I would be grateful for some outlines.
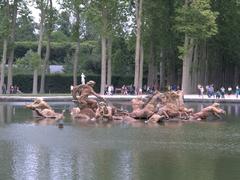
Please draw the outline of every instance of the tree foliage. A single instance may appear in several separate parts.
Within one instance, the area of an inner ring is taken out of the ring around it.
[[[28,50],[24,57],[22,58],[17,59],[16,64],[17,68],[18,68],[25,71],[27,70],[32,71],[36,69],[40,69],[39,68],[41,64],[41,59],[39,55],[35,52],[31,51],[33,50]]]
[[[0,37],[7,37],[9,35],[10,29],[10,18],[9,14],[10,16],[10,11],[8,1],[2,1],[0,4],[0,15],[1,19],[0,24]]]
[[[194,39],[205,39],[217,34],[217,25],[216,20],[218,13],[211,10],[210,1],[211,0],[197,0],[192,2],[188,5],[184,5],[180,8],[177,9],[177,15],[175,19],[176,21],[176,30],[181,33],[183,33]]]
[[[22,2],[21,4],[20,2],[18,13],[17,21],[16,32],[16,40],[19,41],[31,41],[36,40],[36,35],[34,34],[36,26],[37,26],[33,19],[33,17],[31,14],[31,12],[27,6],[26,2]]]

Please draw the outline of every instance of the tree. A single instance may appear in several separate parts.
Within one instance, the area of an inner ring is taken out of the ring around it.
[[[20,3],[18,9],[18,14],[16,22],[16,41],[36,41],[36,37],[34,33],[36,27],[36,23],[34,21],[30,11],[28,7],[27,8],[27,3],[23,1],[23,2]]]
[[[176,0],[145,0],[143,6],[143,13],[142,38],[144,49],[145,54],[144,58],[146,63],[145,66],[148,72],[147,77],[147,85],[150,87],[160,88],[161,90],[165,89],[167,85],[179,84],[178,80],[179,80],[177,68],[178,68],[179,61],[176,54],[177,50],[176,46],[178,43],[177,34],[172,27],[174,22],[173,19],[175,11],[175,6]]]
[[[54,13],[57,14],[54,11],[52,3],[52,0],[49,0],[49,7],[48,5],[45,11],[46,11],[45,29],[46,34],[47,44],[46,50],[45,57],[42,63],[41,78],[40,89],[40,93],[44,93],[45,91],[45,77],[47,64],[49,60],[50,55],[50,51],[51,47],[50,48],[51,39],[50,41],[51,34],[53,30],[54,20]]]
[[[11,13],[10,11],[11,22],[10,27],[11,27],[10,31],[9,46],[10,51],[8,61],[8,71],[7,90],[8,94],[10,91],[10,87],[13,83],[12,82],[12,66],[14,58],[14,48],[16,32],[16,23],[17,15],[19,0],[14,0],[12,5],[11,6]]]
[[[101,36],[101,84],[100,93],[103,94],[106,85],[110,85],[111,83],[112,69],[112,42],[114,35],[118,33],[117,32],[123,25],[124,20],[126,20],[123,16],[127,15],[124,12],[128,4],[126,1],[122,0],[116,0],[118,1],[110,0],[103,0],[99,1],[95,0],[90,2],[90,4],[88,8],[88,17],[94,24],[97,28],[95,29],[98,29]]]
[[[141,33],[142,15],[142,1],[144,0],[136,0],[136,32],[136,41],[135,58],[135,70],[134,81],[134,85],[137,90],[143,87],[140,87],[140,76],[141,78],[140,71],[140,64],[142,63],[141,54]]]
[[[38,47],[37,52],[39,56],[40,58],[42,54],[42,47],[44,32],[44,27],[46,15],[46,11],[49,3],[49,0],[36,0],[37,8],[40,9],[40,19],[39,30]],[[34,80],[34,84],[36,84],[36,87],[34,86],[36,89],[37,91],[38,87],[38,82],[36,79],[36,83]],[[38,75],[38,69],[34,69],[34,74]],[[42,85],[41,91],[43,91],[43,87]],[[43,61],[43,65],[45,63],[44,59]],[[42,78],[40,79],[44,80],[44,78]],[[44,75],[44,72],[43,73]]]
[[[37,85],[38,75],[37,73],[39,69],[41,62],[41,58],[38,53],[34,52],[31,50],[30,50],[25,54],[26,55],[22,58],[17,59],[16,64],[18,68],[22,69],[29,70],[33,71],[33,85],[32,92],[33,94],[37,94]]]
[[[9,7],[9,2],[8,0],[4,0],[4,1],[0,3],[0,15],[1,19],[0,24],[0,36],[3,37],[3,50],[2,57],[1,68],[0,85],[0,94],[2,94],[2,88],[4,84],[4,76],[5,66],[7,58],[7,52],[9,37],[9,29],[10,23],[9,25],[10,20]]]
[[[70,20],[70,13],[66,11],[64,11],[60,13],[58,18],[56,22],[57,26],[58,26],[57,31],[58,31],[62,32],[65,36],[70,37],[71,35],[71,30],[72,26]]]
[[[80,19],[82,15],[85,10],[86,4],[88,2],[86,2],[82,0],[64,0],[62,3],[62,7],[67,9],[70,14],[70,12],[73,14],[74,22],[71,30],[73,39],[76,43],[76,47],[74,56],[73,69],[73,85],[77,85],[77,76],[80,53],[80,45],[81,27],[81,19]]]
[[[209,73],[214,74],[208,78],[210,79],[208,80],[217,79],[219,84],[223,85],[224,84],[228,86],[239,85],[240,81],[240,73],[239,69],[240,65],[240,38],[239,34],[240,28],[240,5],[239,1],[234,0],[224,1],[213,1],[212,5],[215,11],[219,11],[219,14],[216,21],[218,25],[218,34],[212,38],[209,44],[213,53],[211,53],[211,59],[208,63],[209,69]],[[214,68],[216,73],[211,73]],[[217,52],[214,57],[214,52]],[[219,75],[219,70],[221,72]]]
[[[182,55],[183,62],[182,79],[182,88],[185,94],[192,93],[196,86],[197,79],[193,78],[194,66],[198,63],[197,61],[198,57],[197,57],[199,45],[200,41],[209,38],[217,33],[217,26],[216,21],[217,13],[212,11],[210,4],[210,0],[196,0],[198,1],[185,0],[185,4],[177,10],[176,23],[176,30],[181,33],[185,33],[184,47],[180,48]]]

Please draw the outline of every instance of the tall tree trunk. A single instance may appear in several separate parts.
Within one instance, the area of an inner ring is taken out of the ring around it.
[[[234,82],[235,86],[238,85],[239,85],[239,76],[240,78],[239,66],[237,65],[235,65],[234,70]]]
[[[77,84],[77,75],[78,65],[80,53],[80,36],[79,38],[80,34],[80,18],[79,11],[77,11],[76,14],[76,23],[77,29],[76,27],[77,32],[76,34],[77,42],[76,47],[74,60],[73,65],[73,85],[76,86]]]
[[[135,88],[137,89],[139,88],[139,84],[140,68],[139,70],[140,66],[140,56],[141,46],[140,48],[141,40],[141,24],[142,8],[142,0],[136,0],[136,16],[137,24],[136,37],[136,41],[135,58],[135,67],[134,84]]]
[[[39,37],[38,42],[38,47],[37,52],[39,56],[40,57],[41,57],[42,47],[43,38],[44,28],[45,15],[45,11],[43,3],[43,1],[41,1],[42,5],[41,3],[41,8],[40,23]],[[34,71],[33,89],[32,93],[35,94],[37,94],[38,84],[38,71],[36,68]]]
[[[160,57],[159,70],[159,74],[160,78],[159,76],[160,79],[159,80],[160,90],[164,90],[165,86],[165,85],[164,78],[165,80],[164,76],[165,72],[164,74],[164,63],[163,59],[164,61],[163,55],[163,51],[161,48]]]
[[[107,55],[108,53],[107,58],[107,85],[111,85],[112,73],[112,58],[111,60],[112,52],[112,38],[110,37],[108,37],[107,46],[108,46],[107,51]]]
[[[143,69],[144,55],[144,50],[143,45],[141,42],[141,48],[140,61],[140,65],[139,69],[140,67],[139,74],[139,88],[141,88],[142,90],[143,84]]]
[[[73,85],[76,86],[77,84],[77,76],[78,64],[79,60],[80,48],[80,40],[78,36],[77,44],[75,52],[75,54],[73,66]]]
[[[38,71],[39,70],[35,69],[33,75],[33,88],[32,92],[33,94],[37,94],[37,90],[38,78]]]
[[[3,53],[1,66],[1,70],[0,85],[0,94],[2,94],[2,88],[4,84],[4,79],[5,75],[4,73],[7,56],[7,52],[8,40],[6,37],[3,42]]]
[[[196,93],[197,85],[198,83],[199,85],[198,77],[197,79],[198,69],[198,65],[197,67],[199,58],[198,54],[198,50],[199,48],[197,43],[195,46],[194,44],[193,51],[192,63],[191,72],[191,92],[192,92]]]
[[[204,51],[203,47],[204,49],[203,44],[204,46],[203,42],[200,42],[198,48],[199,46],[198,54],[199,52],[199,58],[197,64],[198,69],[197,74],[197,83],[203,85],[202,76],[202,72],[204,68],[202,61],[203,63],[204,61]]]
[[[107,52],[107,32],[108,20],[108,16],[106,7],[105,6],[102,10],[102,18],[103,26],[103,30],[101,38],[101,82],[100,93],[103,94],[104,94],[105,87],[107,83],[106,80],[107,74],[106,76],[107,70]]]
[[[44,93],[45,91],[45,80],[46,72],[47,64],[49,60],[50,54],[50,36],[48,33],[47,38],[47,44],[45,57],[43,61],[41,75],[40,89],[40,93]]]
[[[170,48],[166,50],[167,52],[167,62],[166,60],[167,66],[167,83],[170,85],[176,85],[177,81],[176,68],[176,64],[174,52],[173,48]]]
[[[9,58],[8,61],[8,71],[7,88],[7,93],[10,93],[10,87],[13,83],[13,78],[12,67],[14,56],[14,45],[15,41],[16,27],[17,8],[17,6],[18,0],[14,0],[14,5],[12,20],[12,25],[10,39],[10,45],[11,45]]]
[[[204,62],[205,64],[204,77],[204,85],[207,85],[208,79],[208,57],[207,59],[208,56],[206,52],[206,58]],[[207,46],[206,49],[207,51]],[[221,79],[222,79],[222,78],[221,77]]]
[[[152,39],[150,43],[150,47],[149,51],[150,50],[149,54],[148,69],[148,81],[147,85],[150,87],[152,87],[154,84],[154,72],[153,74],[154,68],[154,55],[153,50],[154,52],[153,47],[153,43]]]
[[[206,67],[205,66],[205,62],[207,58],[206,43],[205,39],[204,41],[201,42],[199,46],[200,50],[199,48],[200,56],[200,60],[198,62],[198,69],[199,67],[198,76],[198,83],[202,85],[205,85],[204,79],[204,75]]]
[[[160,86],[160,90],[164,90],[165,86],[164,81],[164,66],[163,68],[164,64],[162,60],[161,59],[159,66],[159,73],[160,77],[159,82]]]
[[[186,34],[185,36],[184,49],[187,51],[185,55],[184,54],[183,63],[182,82],[182,89],[186,95],[187,94],[192,93],[191,90],[192,90],[191,85],[191,70],[192,64],[193,48],[193,39],[189,38]]]
[[[184,55],[183,60],[182,77],[182,89],[185,94],[189,94],[192,93],[191,80],[192,77],[191,76],[192,61],[194,50],[193,48],[194,44],[194,40],[191,38],[186,34],[185,33],[184,48],[186,52]],[[185,0],[184,6],[188,7],[190,2],[192,2],[192,0]]]
[[[13,65],[14,53],[14,49],[15,48],[11,49],[8,61],[8,70],[7,85],[7,92],[9,95],[10,91],[10,86],[13,85],[13,67],[12,69]]]
[[[39,37],[38,43],[38,47],[37,52],[40,57],[41,57],[42,45],[43,39],[44,27],[45,13],[43,5],[42,6],[41,11],[40,22]]]
[[[48,6],[48,2],[50,2],[49,7],[50,5],[49,10],[49,14],[48,25],[46,29],[47,31],[46,30],[47,34],[46,32],[47,38],[47,45],[46,50],[45,57],[42,63],[41,77],[40,88],[40,93],[44,93],[45,91],[45,82],[46,70],[50,55],[50,36],[52,31],[53,19],[53,13],[52,0],[48,0],[47,2],[47,6]]]
[[[106,53],[107,51],[106,46],[107,48],[106,42],[106,38],[103,34],[102,36],[101,41],[101,55],[102,53],[101,62],[101,88],[100,93],[103,94],[104,94],[104,90],[106,85]]]

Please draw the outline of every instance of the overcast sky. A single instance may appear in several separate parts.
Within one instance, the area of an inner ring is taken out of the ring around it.
[[[40,11],[32,6],[29,7],[32,12],[32,16],[34,17],[34,21],[38,23],[39,23],[39,15]]]
[[[40,15],[40,10],[35,8],[31,3],[28,5],[32,5],[33,6],[29,6],[29,7],[32,12],[32,16],[34,17],[34,21],[38,23],[39,23],[40,18],[39,13]],[[52,0],[53,4],[53,7],[57,8],[58,10],[59,8],[59,4],[58,6],[57,0]]]

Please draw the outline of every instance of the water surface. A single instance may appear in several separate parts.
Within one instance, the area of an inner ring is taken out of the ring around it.
[[[175,180],[213,180],[240,179],[240,119],[238,118],[240,113],[240,106],[236,104],[227,104],[222,107],[228,112],[226,117],[219,120],[211,119],[205,122],[189,123],[167,123],[155,126],[150,126],[143,123],[131,124],[118,123],[116,124],[88,124],[73,122],[68,114],[68,110],[73,106],[71,103],[67,104],[58,103],[50,104],[60,113],[63,108],[67,109],[64,121],[64,128],[60,129],[54,122],[45,121],[36,121],[31,111],[27,110],[23,107],[24,103],[0,103],[0,179],[21,179],[26,180],[45,179],[61,179],[122,180],[172,179]],[[197,110],[207,105],[197,104],[187,104]],[[127,104],[114,103],[117,107],[128,108]]]

